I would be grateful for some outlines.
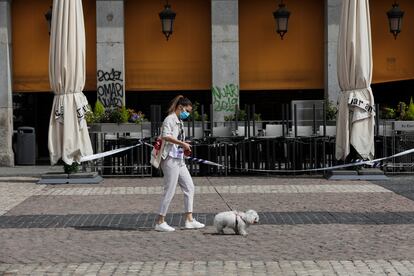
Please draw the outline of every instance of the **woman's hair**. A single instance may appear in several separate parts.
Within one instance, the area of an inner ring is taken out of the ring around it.
[[[192,102],[187,98],[182,95],[178,95],[172,100],[168,109],[168,114],[175,112],[175,111],[179,105],[184,106],[192,106]]]

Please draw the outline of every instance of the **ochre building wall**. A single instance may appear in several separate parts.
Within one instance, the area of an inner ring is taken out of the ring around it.
[[[172,8],[177,14],[174,24],[174,31],[168,42],[162,32],[160,20],[158,14],[164,7],[165,1],[143,0],[127,0],[125,4],[125,52],[126,90],[132,91],[143,90],[200,90],[211,89],[211,12],[210,0],[178,0],[170,1]]]
[[[211,0],[171,0],[172,9],[177,12],[173,35],[167,43],[162,33],[158,13],[163,9],[164,1],[144,0],[125,0],[125,51],[126,91],[163,90],[209,90],[211,86]],[[324,89],[324,0],[295,0],[285,1],[291,13],[288,32],[282,41],[275,31],[275,25],[272,13],[277,7],[277,0],[239,0],[239,16],[240,90]],[[12,0],[13,92],[43,92],[50,91],[48,67],[49,38],[47,24],[44,15],[51,5],[51,0]],[[373,83],[381,83],[393,81],[414,79],[414,0],[399,0],[400,6],[405,12],[401,34],[395,40],[389,32],[386,12],[391,6],[391,0],[370,0],[373,56]],[[96,91],[96,0],[83,0],[86,31],[87,55],[86,59],[87,75],[85,90]]]
[[[391,7],[393,1],[383,0],[370,0],[371,23],[373,58],[373,83],[381,83],[393,81],[406,80],[414,79],[414,1],[410,0],[399,0],[400,8],[406,12],[403,18],[402,31],[395,41],[393,36],[389,31],[388,19],[386,13]]]
[[[47,22],[44,15],[48,11],[52,1],[48,0],[12,0],[12,24],[13,70],[13,92],[42,92],[51,91],[49,80],[48,66],[49,54],[49,38]],[[83,0],[83,6],[85,23],[86,39],[86,64],[87,70],[86,77],[85,90],[96,90],[96,0]]]
[[[284,1],[291,12],[287,34],[282,41],[275,30],[275,21],[272,14],[278,7],[278,1],[270,0],[253,1],[249,0],[239,0],[240,80],[240,90],[268,90],[291,89],[323,89],[324,85],[324,0],[298,0]]]

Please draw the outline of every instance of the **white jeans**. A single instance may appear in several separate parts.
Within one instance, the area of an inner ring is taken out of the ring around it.
[[[160,165],[162,169],[164,176],[164,191],[161,203],[159,214],[165,216],[167,212],[169,206],[172,199],[175,194],[177,183],[179,184],[184,195],[184,202],[185,212],[193,212],[194,185],[191,176],[187,168],[183,159],[177,159],[169,156],[164,160],[162,160]]]

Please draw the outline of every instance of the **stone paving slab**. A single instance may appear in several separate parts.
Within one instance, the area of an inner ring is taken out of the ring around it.
[[[379,186],[370,184],[358,185],[341,185],[337,184],[325,185],[319,185],[315,184],[309,185],[262,185],[256,184],[254,185],[220,185],[216,187],[217,191],[224,194],[248,194],[263,193],[267,194],[300,193],[389,193],[389,190]],[[40,191],[36,195],[59,195],[63,196],[72,195],[88,196],[93,195],[106,195],[147,194],[163,194],[164,187],[160,186],[146,187],[87,187],[65,188],[57,188]],[[211,186],[195,186],[195,194],[216,194],[215,187]],[[178,188],[175,194],[182,194],[181,190]]]
[[[13,177],[4,176],[0,176],[0,182],[7,183],[11,183],[16,182],[20,183],[23,182],[27,182],[34,183],[38,181],[40,179],[36,177],[27,176]]]
[[[375,184],[376,184],[392,191],[395,193],[405,197],[411,200],[414,200],[414,180],[410,178],[404,177],[396,177],[394,181],[389,183],[385,181],[376,181]]]
[[[103,262],[156,261],[206,261],[229,260],[247,261],[312,260],[396,259],[400,260],[409,259],[414,255],[414,236],[413,225],[361,225],[339,224],[301,224],[297,225],[263,225],[253,226],[248,229],[249,236],[244,237],[228,233],[227,235],[216,235],[214,228],[210,226],[200,230],[177,230],[171,233],[160,233],[152,230],[134,231],[104,230],[61,228],[0,229],[1,248],[0,253],[0,263],[29,263],[52,262],[56,263]]]
[[[155,225],[157,214],[140,213],[136,214],[94,214],[60,215],[34,215],[12,216],[0,216],[0,228],[4,229],[13,228],[63,228],[70,227],[79,228],[106,229],[138,229],[145,228],[152,229]],[[414,212],[404,212],[372,213],[368,212],[360,213],[328,212],[258,212],[260,219],[260,225],[283,225],[314,224],[365,224],[369,225],[386,224],[414,224]],[[169,213],[165,219],[170,226],[184,227],[184,221],[181,213]],[[210,226],[213,225],[215,213],[194,213],[193,215],[197,220]]]
[[[38,186],[32,183],[4,183],[0,185],[6,193],[0,193],[0,206],[5,198],[0,223],[6,228],[0,229],[0,274],[33,275],[161,275],[300,275],[414,275],[414,202],[408,194],[414,192],[411,178],[405,178],[403,182],[391,179],[388,183],[350,182],[335,182],[319,179],[234,177],[228,178],[209,178],[215,185],[223,188],[233,186],[238,187],[222,194],[237,209],[244,210],[253,206],[260,214],[262,223],[249,227],[249,237],[234,236],[228,229],[225,235],[216,235],[211,223],[215,212],[227,210],[219,197],[208,190],[209,184],[206,178],[194,178],[202,193],[196,195],[195,208],[197,218],[208,223],[207,228],[200,230],[182,230],[182,193],[175,196],[168,219],[171,224],[179,226],[174,233],[160,233],[152,230],[160,194],[149,193],[153,187],[160,187],[163,179],[107,179],[99,185]],[[81,187],[86,195],[49,195],[50,191],[67,189],[67,193]],[[254,185],[263,186],[260,193],[247,193]],[[269,192],[275,186],[281,186],[290,192]],[[356,191],[358,187],[372,186],[374,190],[363,192]],[[109,194],[95,195],[87,191],[98,191],[103,188]],[[342,191],[326,192],[336,185],[344,186]],[[129,194],[130,188],[149,192]],[[120,188],[126,192],[120,194],[110,193]]]
[[[414,201],[403,196],[391,193],[310,193],[274,194],[223,194],[224,198],[234,209],[244,211],[248,209],[271,212],[276,211],[280,212],[299,211],[326,211],[349,212],[383,212],[406,211],[414,211]],[[54,214],[86,214],[109,213],[140,213],[144,212],[151,213],[158,211],[161,195],[102,195],[98,196],[33,196],[8,211],[7,215]],[[219,212],[227,210],[227,206],[217,194],[195,194],[194,212]],[[183,212],[184,195],[176,195],[170,205],[169,212]]]
[[[23,183],[25,182],[17,183],[8,183],[0,182],[0,216],[8,211],[22,202],[26,199],[42,190],[45,187],[42,185],[35,185],[32,183]]]
[[[216,186],[241,185],[313,185],[330,185],[334,184],[345,185],[358,185],[373,184],[368,181],[330,181],[320,176],[311,176],[291,177],[287,178],[282,176],[256,177],[242,176],[244,177],[193,177],[194,186],[210,186],[212,184]],[[159,177],[143,178],[137,177],[132,178],[106,178],[100,184],[86,185],[88,187],[155,187],[163,185],[163,179]],[[51,189],[58,188],[75,188],[80,187],[80,185],[68,184],[63,185],[49,185],[46,187]]]
[[[142,186],[128,187],[93,187],[80,185],[70,188],[58,188],[58,186],[53,186],[37,185],[33,183],[25,182],[0,182],[0,215],[4,214],[27,199],[34,195],[50,194],[67,195],[91,195],[98,194],[102,195],[147,194],[161,194],[161,185],[149,187]],[[357,185],[338,185],[312,184],[308,186],[294,185],[258,185],[261,183],[272,183],[273,179],[265,178],[249,178],[245,179],[241,178],[232,178],[240,181],[237,183],[244,183],[244,185],[229,185],[229,181],[225,181],[221,178],[215,178],[214,183],[221,192],[226,193],[237,193],[249,195],[254,191],[261,193],[313,193],[328,192],[333,190],[337,192],[350,192],[354,191],[369,192],[387,192],[389,191],[381,187],[369,184]],[[211,186],[197,186],[199,194],[210,194],[214,192]],[[306,183],[328,183],[328,182],[318,179],[312,179]],[[159,183],[157,179],[146,179],[148,183]],[[275,179],[279,183],[285,183],[285,179]],[[245,183],[252,183],[252,180],[258,186],[248,185]],[[200,178],[204,182],[208,178]],[[122,180],[118,180],[122,184]]]
[[[4,178],[8,177],[10,178],[15,177],[13,178],[20,177],[39,177],[43,174],[53,172],[63,172],[63,166],[55,166],[45,165],[31,166],[23,165],[25,166],[4,167],[0,167],[0,176],[4,177]]]
[[[409,260],[320,260],[286,261],[283,260],[279,261],[152,261],[144,262],[140,261],[130,262],[106,262],[84,263],[41,263],[19,264],[0,264],[0,273],[7,275],[38,275],[46,274],[75,275],[184,275],[273,275],[278,276],[301,275],[319,276],[346,275],[382,276],[383,275],[403,275],[412,276],[414,273],[414,262]]]

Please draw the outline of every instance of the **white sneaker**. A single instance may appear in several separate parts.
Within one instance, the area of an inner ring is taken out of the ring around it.
[[[185,224],[185,228],[188,229],[197,229],[204,228],[205,226],[205,224],[203,224],[194,219],[191,221],[186,220]]]
[[[167,224],[168,223],[164,222],[160,224],[156,224],[155,229],[156,231],[163,232],[170,232],[175,231],[175,229]]]

